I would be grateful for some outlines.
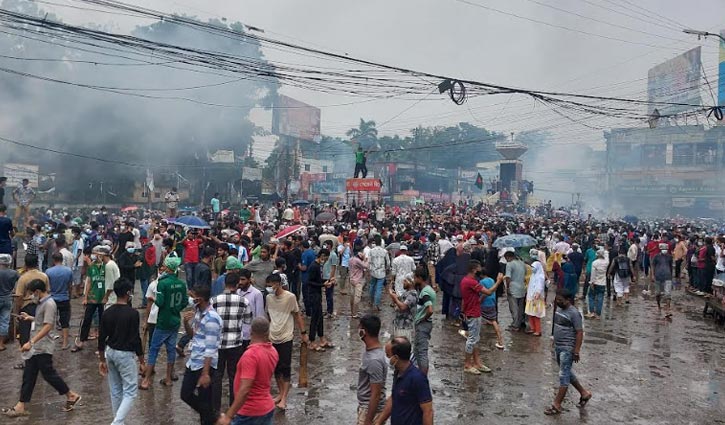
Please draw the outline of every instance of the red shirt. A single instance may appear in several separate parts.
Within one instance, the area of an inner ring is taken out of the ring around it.
[[[653,257],[659,253],[659,245],[660,241],[658,240],[652,240],[647,243],[646,248],[647,252],[650,257]]]
[[[481,317],[480,300],[480,295],[483,291],[483,287],[476,279],[466,276],[462,279],[460,286],[461,287],[462,301],[463,305],[462,308],[463,312],[467,317],[472,318]]]
[[[199,255],[199,246],[203,243],[201,239],[187,239],[183,241],[184,253],[184,263],[198,263],[200,258]]]
[[[275,408],[274,401],[271,395],[271,379],[278,361],[279,356],[275,348],[269,343],[256,343],[249,346],[238,362],[234,382],[235,393],[239,388],[242,379],[252,379],[253,383],[245,403],[237,413],[243,416],[262,416],[267,414]]]

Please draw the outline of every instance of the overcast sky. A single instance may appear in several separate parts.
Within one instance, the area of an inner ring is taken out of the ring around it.
[[[716,32],[725,27],[725,0],[368,0],[364,1],[330,0],[126,0],[133,3],[167,12],[180,12],[205,18],[220,17],[263,28],[268,36],[370,60],[438,74],[534,89],[555,89],[570,92],[645,98],[647,69],[695,46],[702,45],[705,70],[714,87],[717,83],[717,39],[700,40],[680,32],[683,26]],[[322,130],[324,134],[341,135],[362,118],[377,120],[382,134],[405,133],[417,125],[443,125],[465,121],[507,133],[539,128],[554,123],[562,123],[555,133],[559,142],[568,143],[573,140],[595,143],[602,140],[601,130],[592,130],[553,114],[523,97],[499,96],[471,99],[464,106],[456,106],[445,96],[436,94],[417,104],[395,119],[388,121],[416,101],[382,100],[348,106],[326,107],[322,109]],[[58,15],[71,22],[93,22],[127,31],[135,24],[147,24],[145,20],[120,20],[112,15],[53,8]],[[281,92],[313,105],[331,105],[364,99],[325,95],[298,89],[283,88]],[[265,56],[274,61],[291,60],[290,55],[268,50]],[[593,125],[634,125],[622,120],[600,122],[596,118],[586,122]],[[71,0],[56,0],[65,4],[78,4]]]

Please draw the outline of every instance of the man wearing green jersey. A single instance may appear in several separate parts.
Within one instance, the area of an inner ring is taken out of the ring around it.
[[[151,339],[145,376],[139,388],[143,390],[149,389],[151,384],[150,378],[154,372],[156,360],[162,345],[166,347],[167,359],[167,367],[165,379],[160,380],[161,385],[172,386],[172,375],[176,352],[175,347],[178,330],[181,322],[180,315],[181,311],[189,305],[189,299],[185,282],[179,279],[177,275],[178,269],[181,263],[181,259],[177,257],[167,257],[164,262],[163,272],[158,281],[156,298],[154,304],[159,308],[156,325]]]
[[[81,324],[81,328],[79,340],[71,351],[76,352],[82,350],[85,342],[89,339],[89,334],[95,312],[98,311],[99,321],[100,322],[104,308],[103,302],[106,294],[105,285],[105,266],[101,258],[104,255],[110,255],[110,250],[107,246],[97,245],[92,250],[91,258],[92,262],[87,268],[83,304],[85,308],[84,318]]]
[[[360,173],[362,174],[362,178],[366,178],[367,174],[366,162],[366,158],[367,152],[363,151],[362,146],[358,146],[358,148],[355,154],[355,167],[354,178],[357,178]]]

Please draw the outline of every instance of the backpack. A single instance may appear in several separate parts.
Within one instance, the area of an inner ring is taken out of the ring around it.
[[[617,266],[617,275],[621,278],[626,278],[630,276],[629,258],[623,256],[619,256],[616,258]]]

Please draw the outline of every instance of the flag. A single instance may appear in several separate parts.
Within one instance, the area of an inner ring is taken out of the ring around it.
[[[480,173],[477,173],[477,177],[475,183],[476,187],[480,190],[484,189],[483,188],[483,178]]]

